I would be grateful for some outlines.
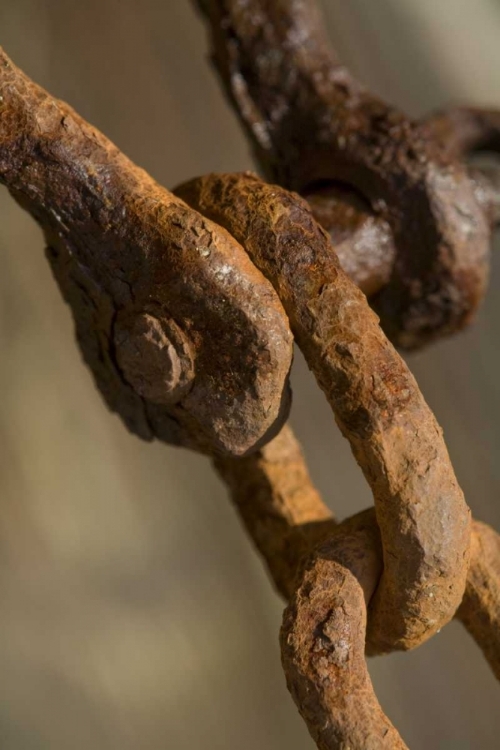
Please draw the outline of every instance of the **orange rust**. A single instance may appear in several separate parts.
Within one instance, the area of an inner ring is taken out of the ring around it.
[[[335,414],[336,419],[372,489],[384,547],[384,573],[373,600],[368,635],[369,648],[373,653],[412,648],[430,637],[452,618],[463,596],[469,557],[470,513],[455,477],[440,429],[407,366],[384,335],[363,294],[343,272],[327,234],[315,222],[305,201],[276,186],[270,186],[249,173],[237,175],[208,175],[181,186],[175,191],[184,201],[227,229],[243,245],[255,264],[271,280],[285,307],[296,340]],[[311,258],[317,275],[311,276]]]

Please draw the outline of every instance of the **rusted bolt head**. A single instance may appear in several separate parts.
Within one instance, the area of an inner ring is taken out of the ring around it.
[[[157,316],[148,312],[140,312],[135,314],[128,313],[118,317],[115,326],[114,338],[117,363],[124,377],[139,395],[154,403],[168,405],[178,402],[188,391],[194,379],[194,358],[189,340],[176,323],[170,318]]]

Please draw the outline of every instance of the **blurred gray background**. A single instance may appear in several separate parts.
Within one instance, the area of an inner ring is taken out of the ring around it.
[[[77,352],[68,309],[63,305],[44,258],[41,232],[1,189],[0,194],[0,503],[0,747],[4,750],[146,750],[202,748],[209,750],[307,750],[313,746],[285,688],[277,640],[282,609],[207,459],[158,444],[145,444],[126,433],[119,420],[106,411]],[[207,171],[240,170],[252,167],[245,140],[208,64],[204,28],[188,0],[0,0],[0,42],[16,63],[54,94],[65,99],[167,187]],[[377,92],[416,115],[452,100],[500,105],[500,2],[489,0],[324,0],[327,23],[337,48],[350,67]],[[454,623],[417,652],[376,659],[370,665],[379,699],[413,750],[499,748],[500,691],[475,645]],[[456,470],[475,516],[500,528],[500,409],[498,332],[500,264],[495,260],[489,297],[476,325],[465,334],[409,359],[419,382],[443,426]],[[370,496],[323,399],[299,357],[294,371],[294,422],[309,459],[312,472],[328,503],[341,518],[371,504]]]

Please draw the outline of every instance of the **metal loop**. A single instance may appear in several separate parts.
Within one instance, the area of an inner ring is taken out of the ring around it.
[[[375,585],[380,556],[379,540],[374,515],[369,511],[349,519],[339,526],[330,540],[317,548],[308,563],[301,581],[284,614],[281,636],[282,660],[290,692],[320,750],[365,750],[369,749],[402,750],[407,747],[382,710],[375,695],[364,656],[367,607]],[[500,536],[486,525],[475,522],[473,526],[472,557],[464,600],[457,614],[483,651],[496,676],[500,680]]]
[[[326,397],[373,493],[384,548],[384,572],[375,595],[368,637],[372,652],[413,648],[439,630],[452,617],[463,596],[469,556],[470,513],[457,483],[440,429],[405,363],[387,340],[365,298],[343,272],[326,233],[315,222],[305,201],[281,188],[264,183],[251,174],[203,176],[174,191],[190,205],[224,227],[244,246],[255,264],[273,284],[287,312],[295,338]]]
[[[214,60],[229,97],[245,127],[259,162],[272,181],[314,197],[319,182],[345,187],[346,197],[336,196],[336,219],[342,212],[341,224],[348,224],[354,209],[348,197],[354,188],[371,206],[374,242],[380,242],[386,232],[384,223],[389,226],[393,241],[385,241],[384,248],[390,259],[379,260],[384,274],[371,275],[368,292],[378,291],[371,300],[389,337],[399,346],[413,348],[464,327],[470,322],[484,294],[488,273],[490,232],[484,206],[476,198],[476,193],[464,165],[431,136],[428,128],[414,121],[366,91],[340,62],[328,42],[315,0],[265,0],[205,0],[201,7],[210,22]],[[360,238],[360,227],[368,221],[355,208],[355,234]],[[391,263],[391,274],[388,279],[384,270]],[[369,258],[363,262],[374,270]]]
[[[404,743],[379,706],[368,675],[364,654],[417,646],[457,614],[483,650],[500,678],[500,535],[475,522],[471,540],[469,511],[453,472],[439,427],[404,362],[385,338],[363,295],[343,272],[326,232],[319,227],[304,200],[251,175],[210,175],[177,190],[186,202],[162,189],[68,107],[50,97],[13,66],[0,49],[0,179],[43,226],[55,275],[74,313],[80,345],[106,399],[133,431],[212,453],[248,529],[267,562],[277,587],[290,600],[282,629],[282,655],[290,689],[321,750],[404,749]],[[388,229],[386,251],[395,239],[396,267],[401,260],[402,219],[427,221],[424,236],[435,240],[431,255],[383,282],[368,273],[365,278],[394,294],[394,276],[404,271],[402,303],[391,310],[401,342],[416,343],[457,326],[469,315],[484,280],[483,217],[494,215],[494,185],[483,202],[460,166],[446,160],[470,149],[498,143],[498,116],[445,116],[425,126],[440,132],[455,128],[439,158],[417,141],[424,131],[366,95],[338,65],[319,37],[310,0],[289,3],[277,0],[270,25],[262,1],[200,0],[208,13],[233,10],[234,29],[243,28],[253,7],[253,33],[265,24],[265,36],[284,31],[304,85],[310,72],[289,32],[301,26],[319,72],[303,100],[344,106],[346,95],[359,98],[350,115],[359,117],[361,139],[340,147],[343,125],[336,129],[332,164],[343,149],[356,186],[360,175],[383,196],[393,199],[394,178],[409,179],[404,200],[382,225],[350,194],[351,218],[331,231],[349,233],[349,221],[365,226],[372,220],[376,237]],[[283,423],[289,406],[288,380],[292,343],[286,312],[295,335],[373,491],[375,507],[337,526],[310,480],[300,449],[288,427],[267,444]],[[429,257],[439,271],[433,293],[440,305],[456,292],[452,307],[429,319]],[[463,237],[452,216],[465,209],[476,233],[473,255],[464,256]],[[282,75],[282,61],[256,61],[259,74]],[[272,128],[259,130],[251,119],[261,149],[273,151]],[[299,175],[311,168],[289,152],[287,158]],[[441,224],[436,223],[447,196],[453,205]],[[240,104],[249,102],[239,80]],[[374,142],[380,146],[375,158],[368,153]],[[458,276],[469,276],[461,289]]]
[[[374,509],[365,511],[337,525],[322,501],[309,476],[303,455],[290,427],[285,426],[279,436],[252,456],[243,459],[217,458],[216,468],[230,489],[233,502],[250,535],[264,559],[274,584],[287,601],[280,638],[283,664],[289,689],[320,750],[365,750],[372,747],[399,750],[407,747],[378,704],[367,668],[365,656],[367,621],[369,629],[374,592],[383,573],[383,549]],[[484,524],[473,522],[471,561],[464,598],[456,616],[466,627],[484,653],[496,676],[500,680],[500,536]]]
[[[382,709],[376,697],[367,668],[365,654],[365,639],[367,619],[367,605],[376,586],[381,560],[380,543],[375,516],[371,510],[350,519],[340,526],[333,538],[316,549],[303,574],[301,582],[285,611],[280,637],[283,666],[289,690],[317,745],[320,750],[380,750],[406,750],[406,746]]]
[[[158,439],[208,452],[218,451],[240,456],[272,438],[284,423],[290,407],[289,375],[293,342],[286,315],[271,285],[252,264],[243,250],[226,232],[186,206],[125,157],[107,139],[62,102],[57,101],[16,68],[0,48],[0,180],[41,225],[48,245],[48,257],[65,299],[71,305],[81,350],[109,407],[119,413],[129,429],[146,439]]]

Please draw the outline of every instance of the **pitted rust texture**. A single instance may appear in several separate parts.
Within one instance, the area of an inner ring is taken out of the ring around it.
[[[319,747],[329,749],[350,747],[354,750],[365,750],[370,744],[363,744],[367,737],[384,738],[386,748],[404,748],[399,736],[379,705],[372,686],[365,660],[365,637],[368,602],[377,586],[382,570],[382,552],[379,532],[373,508],[337,525],[334,521],[310,479],[300,448],[288,426],[274,440],[251,456],[239,459],[217,458],[216,468],[228,486],[235,506],[258,550],[262,554],[275,586],[289,603],[285,613],[281,636],[282,658],[288,685],[295,701]]]
[[[433,136],[425,123],[415,122],[367,92],[337,59],[326,38],[315,0],[245,0],[199,0],[198,4],[210,21],[214,61],[226,90],[250,138],[258,161],[272,181],[312,197],[324,182],[337,188],[331,212],[352,214],[350,195],[354,189],[370,205],[375,242],[383,239],[389,225],[392,239],[384,244],[388,256],[379,260],[382,274],[372,274],[366,289],[387,333],[397,345],[412,348],[467,326],[484,294],[488,273],[489,235],[488,208],[477,201],[477,192],[464,165]],[[367,222],[360,211],[353,246],[364,241],[359,228]],[[351,271],[356,282],[357,264],[351,260]],[[496,200],[497,191],[493,188],[489,198]],[[389,280],[386,276],[387,265],[392,266]]]
[[[458,614],[500,678],[500,537],[483,524],[474,523],[470,542],[470,518],[437,424],[408,369],[385,338],[364,297],[343,272],[325,230],[320,229],[303,199],[248,175],[213,175],[191,182],[178,192],[203,215],[160,187],[70,109],[31,83],[0,50],[0,179],[42,225],[49,245],[48,252],[61,288],[73,308],[81,347],[107,400],[137,433],[211,452],[247,528],[266,561],[276,586],[289,601],[282,629],[282,654],[289,687],[321,750],[401,750],[405,745],[379,706],[366,667],[364,653],[414,647],[449,620],[466,589]],[[299,447],[288,427],[271,440],[284,420],[288,403],[287,375],[291,358],[291,336],[281,297],[296,336],[373,491],[376,507],[337,525],[312,484]],[[358,190],[329,185],[315,189],[311,202],[344,254],[344,261],[372,293],[388,284],[392,265],[400,255],[391,219],[375,217]],[[426,124],[437,140],[447,140],[449,155],[494,146],[495,114],[482,121],[471,115],[447,113]],[[481,169],[473,178],[476,201],[492,224],[498,217],[498,173],[490,180]],[[382,256],[368,260],[370,241],[382,243]],[[305,0],[281,5],[275,6],[305,13]],[[256,0],[247,0],[237,6],[243,16]],[[455,140],[443,136],[452,121]]]
[[[383,569],[383,552],[374,510],[365,511],[338,525],[334,523],[310,480],[303,457],[290,429],[286,427],[271,443],[248,458],[240,459],[221,458],[216,461],[218,471],[230,488],[233,501],[249,533],[264,559],[277,588],[290,603],[285,613],[281,638],[283,662],[289,688],[319,748],[323,750],[341,750],[347,746],[355,750],[377,747],[397,750],[406,746],[382,710],[375,696],[364,657],[367,608]],[[473,522],[472,556],[464,599],[457,616],[466,626],[485,653],[495,673],[499,676],[499,606],[500,554],[499,537],[486,525]]]
[[[276,587],[289,603],[284,616],[281,639],[283,665],[290,691],[318,747],[328,750],[349,747],[353,750],[365,750],[372,745],[363,743],[367,737],[384,739],[386,748],[404,748],[396,731],[378,704],[367,669],[364,651],[368,603],[378,583],[382,570],[382,552],[379,532],[373,509],[363,512],[337,526],[311,481],[303,456],[290,428],[286,426],[273,441],[249,457],[237,459],[225,457],[216,459],[216,468],[230,489],[232,500],[247,530],[264,560]]]
[[[64,103],[59,102],[29,80],[0,49],[0,180],[42,226],[48,246],[48,255],[58,283],[73,312],[79,345],[110,408],[120,414],[130,430],[147,439],[155,438],[203,450],[243,454],[271,438],[285,421],[289,406],[288,374],[292,357],[292,338],[284,310],[269,282],[254,267],[239,244],[223,230],[185,205],[122,155],[115,146]]]
[[[275,586],[289,603],[284,614],[281,636],[282,659],[289,689],[320,750],[365,750],[369,749],[402,750],[407,747],[378,703],[365,661],[366,631],[372,612],[370,603],[383,571],[383,549],[374,509],[369,509],[336,525],[311,481],[300,447],[288,426],[273,441],[248,458],[216,458],[216,468],[230,489],[232,500],[248,532],[264,560]],[[464,599],[456,615],[465,625],[484,653],[496,676],[500,679],[500,537],[485,524],[473,522],[471,560]]]
[[[366,623],[370,618],[369,604],[382,564],[382,555],[376,520],[372,511],[366,511],[340,524],[332,533],[330,539],[318,546],[305,566],[300,583],[284,614],[281,636],[282,659],[289,689],[296,704],[320,750],[368,750],[402,750],[407,747],[384,713],[375,695],[364,656]],[[500,537],[486,525],[474,522],[472,536],[472,555],[464,600],[457,614],[483,651],[496,676],[500,680]]]
[[[333,410],[340,429],[347,438],[373,492],[384,549],[384,572],[373,600],[368,635],[369,649],[373,652],[412,648],[436,632],[451,619],[462,598],[469,559],[470,515],[456,479],[440,429],[406,365],[384,335],[365,297],[343,272],[326,232],[315,222],[305,201],[276,186],[267,185],[251,174],[209,175],[183,185],[175,191],[189,204],[225,228],[245,247],[255,265],[271,280],[287,312],[295,338]]]
[[[364,650],[367,619],[367,605],[377,583],[380,561],[380,541],[373,512],[367,511],[346,521],[328,541],[318,547],[307,565],[300,584],[285,611],[280,639],[283,665],[289,690],[319,750],[405,750],[406,746],[396,730],[382,710],[375,694],[367,668]]]

